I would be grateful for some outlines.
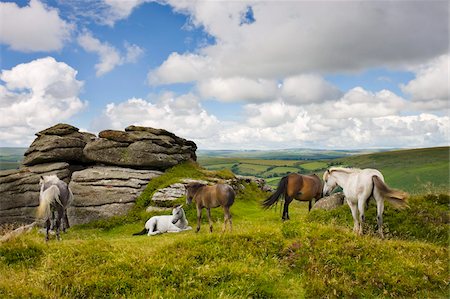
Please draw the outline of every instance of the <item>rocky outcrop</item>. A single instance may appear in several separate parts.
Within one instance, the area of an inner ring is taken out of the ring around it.
[[[91,133],[79,132],[79,128],[66,124],[58,124],[35,134],[37,137],[26,152],[20,170],[0,171],[0,223],[31,223],[34,219],[35,209],[39,202],[39,175],[55,174],[69,184],[74,194],[74,204],[69,210],[69,220],[73,223],[83,223],[116,215],[123,215],[132,207],[137,197],[152,178],[161,174],[160,170],[164,170],[181,162],[196,159],[196,146],[194,142],[181,138],[166,130],[143,127],[131,126],[122,131],[108,130],[100,132],[98,137]]]
[[[133,126],[129,126],[124,131],[117,131],[109,130],[100,132],[98,139],[86,145],[83,151],[83,153],[88,160],[102,164],[143,169],[157,169],[164,170],[185,161],[192,160],[196,160],[195,152],[197,148],[194,142],[178,137],[167,131],[159,129]]]
[[[43,163],[54,162],[66,162],[78,164],[88,162],[83,157],[83,149],[85,145],[94,139],[95,135],[88,133],[79,132],[78,128],[65,124],[59,124],[35,134],[37,137],[26,152],[22,164],[29,166]]]
[[[342,192],[339,192],[332,194],[329,196],[323,198],[316,202],[312,208],[312,210],[316,209],[331,210],[343,205],[345,197],[343,193]]]
[[[265,179],[251,176],[247,176],[235,175],[236,179],[240,184],[245,183],[254,183],[263,191],[268,192],[272,192],[273,190],[273,188],[266,183]]]
[[[71,169],[69,163],[48,163],[29,167],[23,167],[18,170],[9,170],[0,172],[0,223],[11,223],[15,222],[26,223],[30,223],[34,221],[35,217],[35,207],[39,205],[39,184],[40,176],[55,174],[61,179],[68,183],[70,178]]]
[[[99,166],[95,166],[84,170],[74,172],[69,186],[74,194],[74,201],[68,211],[69,221],[73,224],[87,223],[93,220],[110,217],[116,215],[123,215],[132,207],[136,199],[146,186],[150,180],[162,174],[161,172],[148,170],[138,170],[126,168]]]

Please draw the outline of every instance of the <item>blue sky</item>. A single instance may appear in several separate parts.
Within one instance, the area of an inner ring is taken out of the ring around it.
[[[448,146],[449,118],[449,10],[447,1],[382,1],[368,2],[346,1],[289,2],[265,1],[211,2],[207,1],[83,0],[1,1],[0,59],[0,146],[28,146],[34,138],[34,133],[61,121],[95,133],[107,129],[122,129],[131,124],[164,128],[196,142],[201,149],[269,149],[303,147],[334,149]]]

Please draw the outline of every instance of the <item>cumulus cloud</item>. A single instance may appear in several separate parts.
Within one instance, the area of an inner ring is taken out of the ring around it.
[[[118,20],[126,19],[132,12],[135,8],[145,2],[145,0],[103,0],[107,7],[106,11],[101,21],[102,22],[112,27]]]
[[[344,94],[339,100],[321,105],[316,107],[317,113],[319,113],[326,117],[341,119],[346,118],[372,118],[392,115],[396,115],[408,104],[405,100],[392,92],[387,90],[382,90],[375,93],[368,91],[360,87],[355,87]]]
[[[90,32],[86,31],[78,36],[77,40],[79,44],[85,51],[95,53],[99,56],[100,61],[95,66],[97,78],[111,71],[116,67],[125,63],[135,63],[143,53],[143,51],[139,46],[125,42],[126,53],[123,57],[117,49],[106,42],[102,42],[96,38],[92,36]]]
[[[277,83],[275,80],[258,79],[252,79],[240,77],[234,77],[230,78],[213,78],[200,81],[197,86],[200,95],[205,98],[214,98],[225,102],[242,101],[247,101],[251,102],[275,100],[278,92]]]
[[[149,84],[154,85],[164,84],[181,83],[191,82],[203,79],[208,78],[212,72],[212,61],[206,57],[203,57],[196,54],[187,54],[181,55],[173,51],[164,63],[156,69],[149,72],[148,79]]]
[[[73,26],[60,18],[57,10],[48,7],[37,0],[31,0],[27,6],[21,7],[14,3],[6,2],[0,3],[0,42],[8,45],[14,50],[26,52],[45,51],[53,51],[62,49],[65,43],[70,37]]]
[[[360,70],[372,67],[398,67],[447,53],[449,39],[447,3],[441,2],[394,1],[390,2],[367,1],[363,2],[342,1],[322,3],[318,2],[289,1],[285,2],[256,2],[252,1],[224,2],[206,2],[172,1],[166,1],[177,11],[188,15],[193,26],[203,29],[215,39],[215,43],[201,48],[197,53],[171,54],[161,66],[151,71],[153,82],[177,83],[187,78],[180,78],[177,66],[182,66],[183,73],[195,75],[189,80],[198,80],[198,75],[207,74],[211,77],[224,78],[237,77],[281,79],[301,73],[351,71]],[[242,24],[242,14],[248,11],[248,7],[252,8],[255,21],[249,24]],[[439,38],[434,34],[429,32],[439,32]]]
[[[0,78],[5,84],[0,86],[0,120],[0,126],[1,130],[0,141],[15,144],[23,145],[31,142],[34,133],[57,122],[65,121],[87,106],[87,102],[82,101],[78,96],[84,83],[76,79],[77,71],[63,62],[57,62],[52,56],[17,65],[9,70],[2,70]],[[28,140],[22,140],[24,135]]]
[[[449,55],[442,55],[425,64],[418,66],[415,70],[415,78],[406,84],[401,86],[402,91],[410,96],[416,107],[420,109],[433,110],[437,110],[445,108],[448,108],[450,98],[449,85],[450,79],[449,75],[450,59]]]
[[[317,75],[300,75],[289,77],[284,79],[282,86],[281,94],[286,101],[299,104],[319,102],[338,99],[342,94],[339,89],[323,79],[323,78]]]
[[[197,97],[191,94],[176,96],[171,93],[165,93],[153,101],[150,101],[139,98],[132,98],[120,103],[111,103],[106,106],[101,116],[93,125],[96,130],[102,130],[112,128],[117,129],[121,129],[132,124],[166,129],[186,138],[195,139],[201,144],[203,140],[210,138],[219,130],[220,123],[215,116],[208,113],[200,104]]]

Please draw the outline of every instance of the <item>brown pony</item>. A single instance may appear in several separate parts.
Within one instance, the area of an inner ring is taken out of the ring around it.
[[[223,231],[225,231],[227,222],[228,220],[231,232],[232,228],[232,223],[230,211],[230,207],[234,202],[235,196],[235,192],[232,187],[226,184],[218,184],[211,186],[198,183],[189,183],[186,187],[187,194],[186,195],[186,203],[189,204],[193,201],[195,202],[197,210],[197,227],[196,232],[200,231],[200,223],[202,215],[202,209],[206,207],[210,228],[210,232],[212,232],[212,225],[210,209],[222,206],[224,211],[224,224]]]
[[[303,175],[295,173],[291,173],[281,179],[277,189],[271,196],[262,202],[263,207],[268,208],[277,202],[282,194],[285,199],[282,220],[288,220],[289,218],[288,207],[294,198],[300,201],[309,201],[309,211],[311,210],[312,204],[312,199],[319,200],[322,196],[322,183],[320,179],[317,175]]]

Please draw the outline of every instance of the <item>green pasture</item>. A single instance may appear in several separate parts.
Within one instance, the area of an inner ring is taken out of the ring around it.
[[[449,158],[450,152],[449,147],[437,147],[433,148],[416,149],[396,151],[388,151],[376,153],[360,155],[353,155],[348,157],[328,160],[313,161],[297,160],[270,160],[206,157],[199,158],[199,164],[211,170],[225,168],[231,170],[237,174],[242,174],[265,178],[269,185],[276,187],[280,179],[288,172],[315,173],[321,176],[324,170],[331,166],[339,166],[363,168],[374,168],[380,170],[385,177],[387,183],[393,187],[403,189],[411,193],[420,193],[427,192],[428,189],[434,189],[449,190],[450,186],[449,167],[450,163]]]
[[[316,162],[312,162],[300,164],[300,166],[304,169],[308,171],[313,171],[318,170],[325,169],[328,167],[328,163],[320,161],[314,161]]]
[[[231,209],[233,217],[233,232],[222,233],[223,214],[220,208],[212,210],[214,233],[208,233],[207,221],[204,216],[199,234],[192,230],[176,234],[166,234],[152,237],[131,235],[143,228],[145,221],[156,213],[146,213],[145,208],[156,189],[166,186],[185,177],[202,178],[213,175],[220,179],[230,178],[230,173],[226,171],[216,172],[206,171],[192,164],[182,164],[168,171],[162,176],[151,181],[133,209],[128,215],[71,228],[61,241],[44,242],[44,236],[36,230],[0,245],[0,297],[5,298],[384,298],[447,298],[449,291],[448,235],[449,221],[449,195],[436,193],[431,190],[426,194],[411,197],[409,209],[398,211],[386,204],[384,229],[388,238],[381,240],[375,232],[375,204],[371,204],[367,212],[366,235],[357,237],[352,231],[352,221],[349,208],[345,206],[332,211],[315,211],[308,213],[307,203],[293,202],[290,207],[291,221],[281,222],[280,206],[267,210],[260,208],[260,201],[269,196],[252,184],[244,186]],[[195,227],[196,212],[194,206],[184,206],[190,225]],[[183,203],[185,199],[181,197],[176,203]]]
[[[428,148],[386,152],[367,155],[354,156],[349,158],[333,160],[336,163],[341,163],[347,166],[362,168],[372,168],[379,169],[385,177],[386,181],[390,186],[403,189],[411,193],[427,192],[428,189],[440,189],[448,191],[450,187],[449,164],[450,147],[438,147],[436,148]]]

